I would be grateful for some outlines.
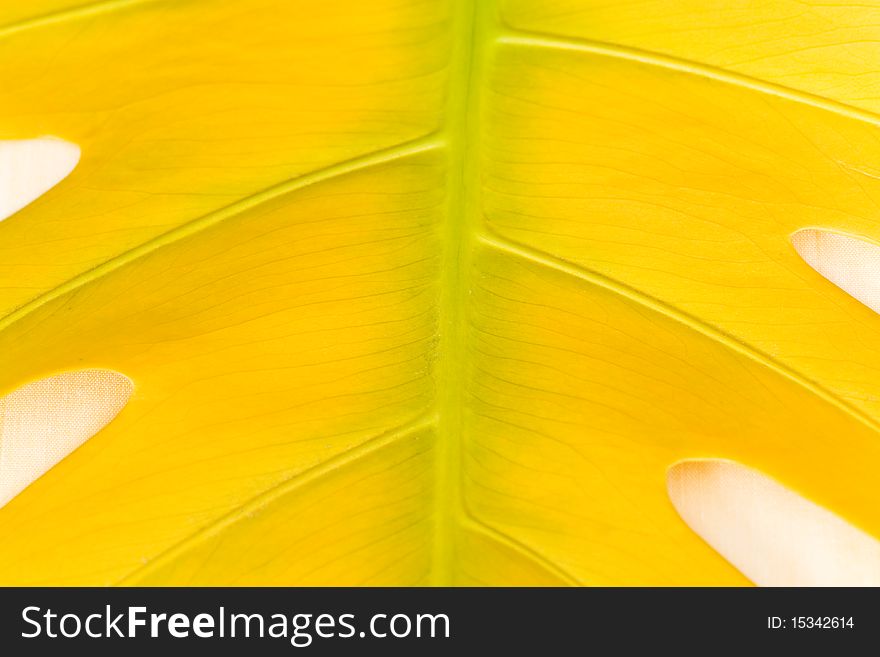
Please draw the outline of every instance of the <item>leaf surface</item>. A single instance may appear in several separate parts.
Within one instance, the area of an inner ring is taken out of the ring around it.
[[[880,317],[812,270],[791,246],[790,235],[811,226],[877,240],[880,158],[873,79],[877,54],[861,48],[857,20],[874,10],[840,6],[834,44],[783,0],[712,13],[721,42],[739,40],[741,17],[771,36],[743,51],[712,51],[692,29],[709,14],[665,0],[640,3],[398,0],[315,2],[141,0],[77,5],[60,1],[0,14],[0,139],[57,136],[81,147],[81,162],[68,178],[0,226],[0,395],[69,369],[108,369],[134,382],[133,398],[113,421],[0,510],[0,582],[11,584],[740,584],[746,579],[682,523],[666,493],[667,469],[684,459],[725,458],[753,467],[873,535],[880,535],[876,488]]]

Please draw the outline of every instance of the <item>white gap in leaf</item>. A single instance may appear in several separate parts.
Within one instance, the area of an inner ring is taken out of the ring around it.
[[[682,461],[669,469],[667,480],[668,493],[674,506],[688,526],[749,579],[760,586],[880,586],[880,542],[828,510],[806,499],[759,472],[736,463],[719,460]]]
[[[80,158],[80,147],[64,140],[48,137],[34,139],[20,140],[0,140],[0,221],[4,220],[44,194],[66,177],[75,168]]]
[[[79,370],[60,374],[30,383],[0,398],[0,508],[7,503],[38,478],[109,423],[127,403],[133,391],[132,381],[120,373],[107,370]]]
[[[814,269],[824,277],[861,302],[876,311],[880,313],[880,246],[851,236],[819,229],[803,229],[792,235],[791,242],[798,254]]]

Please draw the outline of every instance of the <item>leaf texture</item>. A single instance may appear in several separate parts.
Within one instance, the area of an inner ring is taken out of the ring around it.
[[[651,1],[637,3],[397,0],[315,2],[118,0],[86,5],[53,1],[0,9],[0,139],[54,135],[81,147],[81,161],[69,178],[0,225],[0,394],[60,372],[93,368],[117,371],[135,383],[131,401],[111,423],[0,510],[0,581],[6,584],[744,584],[745,578],[687,528],[665,494],[667,469],[685,458],[731,459],[763,472],[873,535],[880,535],[877,497],[880,317],[809,268],[789,238],[803,228],[823,228],[877,241],[880,168],[876,82],[874,8],[840,3],[743,2],[721,12],[722,3]],[[761,36],[741,46],[744,28]]]

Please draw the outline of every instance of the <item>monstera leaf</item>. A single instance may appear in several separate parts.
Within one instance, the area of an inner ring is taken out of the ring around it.
[[[830,2],[760,1],[314,0],[110,0],[84,6],[71,0],[42,0],[0,5],[0,139],[54,137],[80,148],[79,164],[60,184],[0,225],[0,395],[55,376],[106,372],[131,382],[130,398],[115,418],[0,509],[0,582],[14,584],[739,584],[748,581],[686,526],[667,496],[667,470],[684,459],[726,459],[754,468],[875,536],[880,533],[876,472],[880,462],[880,317],[808,266],[790,241],[804,229],[822,229],[871,241],[880,235],[880,60],[876,48],[880,7]]]

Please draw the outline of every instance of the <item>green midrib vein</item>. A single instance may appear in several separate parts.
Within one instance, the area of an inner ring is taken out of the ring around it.
[[[460,0],[457,7],[454,52],[446,120],[446,134],[449,153],[449,199],[443,243],[445,250],[441,268],[440,335],[436,378],[437,394],[437,421],[436,476],[434,494],[434,551],[432,563],[432,584],[451,585],[455,574],[455,543],[464,513],[464,501],[462,493],[462,442],[464,438],[463,408],[467,355],[468,292],[476,223],[479,219],[479,107],[482,83],[482,66],[494,3]]]

